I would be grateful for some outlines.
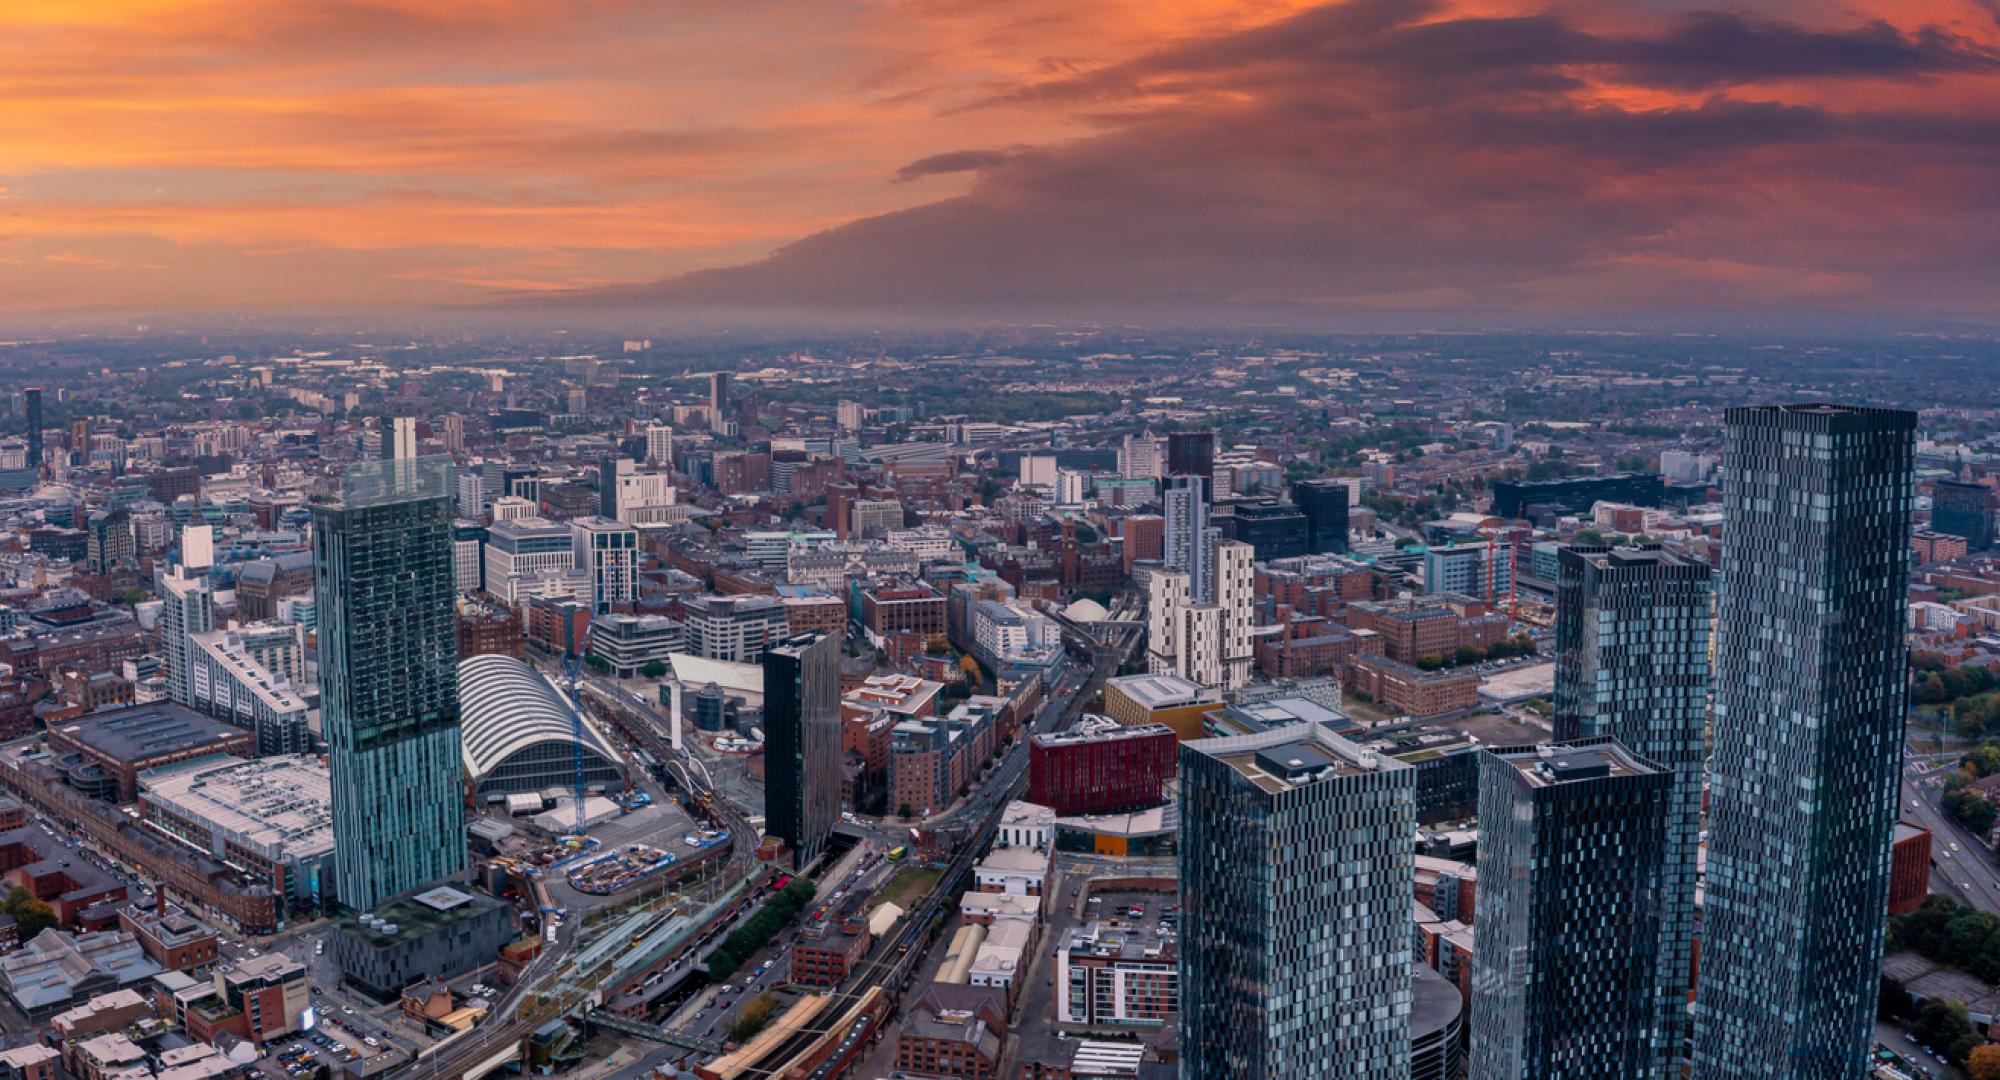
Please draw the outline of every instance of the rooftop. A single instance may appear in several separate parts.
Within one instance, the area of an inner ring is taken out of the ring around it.
[[[185,707],[167,702],[155,702],[91,714],[60,725],[56,730],[66,738],[122,762],[140,761],[211,746],[220,751],[229,741],[248,741],[253,737],[243,729],[211,719]]]
[[[237,843],[279,861],[305,861],[331,853],[334,841],[331,813],[330,777],[327,768],[310,756],[279,755],[249,760],[230,758],[208,759],[186,766],[147,771],[141,778],[141,802],[155,804],[176,816],[202,821]]]
[[[1512,766],[1526,778],[1530,787],[1541,787],[1614,777],[1649,775],[1659,771],[1656,767],[1635,755],[1613,740],[1605,739],[1580,743],[1550,744],[1528,747],[1498,747],[1489,751],[1496,757]]]
[[[1337,777],[1404,769],[1410,766],[1392,758],[1384,757],[1328,730],[1323,724],[1302,724],[1239,736],[1196,740],[1182,743],[1182,750],[1210,757],[1229,766],[1261,790],[1270,794],[1296,789]]]
[[[1218,692],[1177,676],[1148,674],[1112,678],[1106,682],[1145,708],[1154,709],[1202,703],[1215,703],[1221,700]]]

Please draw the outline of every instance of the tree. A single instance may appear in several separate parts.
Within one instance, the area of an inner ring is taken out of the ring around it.
[[[668,670],[667,664],[660,660],[656,659],[647,662],[641,669],[642,675],[648,679],[659,679],[665,676]]]
[[[1441,656],[1433,655],[1425,655],[1417,659],[1415,666],[1424,671],[1435,671],[1443,666],[1444,661]]]
[[[1975,1047],[1966,1059],[1966,1068],[1970,1080],[2000,1080],[2000,1044],[1988,1044]]]
[[[2000,747],[1989,741],[1976,747],[1965,755],[1962,760],[1965,765],[1969,765],[1982,778],[2000,772]]]
[[[586,658],[586,664],[594,670],[600,673],[607,673],[612,669],[608,660],[601,656],[591,655]]]
[[[958,666],[965,679],[976,682],[980,679],[980,668],[977,660],[969,654],[961,657]]]
[[[1599,531],[1592,528],[1585,528],[1577,532],[1571,539],[1571,543],[1577,545],[1585,545],[1596,546],[1605,544],[1605,536]]]
[[[725,1027],[725,1033],[730,1040],[740,1043],[746,1041],[760,1032],[767,1026],[778,1004],[777,998],[767,991],[757,995],[744,1005]]]
[[[898,813],[901,818],[907,820],[913,817],[913,809],[910,803],[904,802],[899,807]]]
[[[1962,1061],[1983,1041],[1973,1028],[1965,1005],[1961,1002],[1932,1000],[1925,1003],[1919,1011],[1912,1031],[1922,1044],[1937,1048],[1949,1058]]]
[[[4,900],[0,900],[0,911],[13,917],[17,924],[18,939],[25,943],[46,929],[57,926],[59,921],[52,908],[23,887],[17,886],[9,890]]]
[[[1477,646],[1467,644],[1458,646],[1454,651],[1452,661],[1454,665],[1476,664],[1486,658],[1486,651]]]
[[[1917,704],[1939,704],[1948,700],[1948,694],[1939,673],[1934,671],[1921,674],[1913,681],[1912,698]]]
[[[1976,792],[1965,789],[1949,792],[1940,802],[1944,810],[1977,835],[1984,835],[1991,830],[2000,814],[1988,800]]]

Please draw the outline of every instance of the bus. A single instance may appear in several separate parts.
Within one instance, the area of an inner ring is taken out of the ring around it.
[[[889,862],[900,862],[905,856],[908,849],[904,846],[899,846],[892,849],[888,852],[886,857]]]

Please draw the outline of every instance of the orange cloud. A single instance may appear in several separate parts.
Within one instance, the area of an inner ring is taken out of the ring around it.
[[[1050,271],[1011,243],[1056,229],[1093,242],[1060,288],[1169,267],[1250,282],[1225,253],[1274,228],[1273,283],[1321,279],[1289,300],[1399,303],[1546,297],[1584,267],[1624,280],[1756,289],[1796,267],[1803,292],[1868,297],[1824,235],[1768,230],[1769,260],[1726,249],[1743,220],[1731,197],[1695,195],[1695,184],[1795,185],[1803,200],[1748,220],[1825,223],[1830,208],[1886,198],[1908,216],[1926,211],[1894,188],[1956,193],[1977,166],[1924,153],[1891,178],[1865,167],[1868,115],[1984,132],[1995,88],[1984,67],[2000,33],[1988,0],[1763,1],[1754,13],[1699,21],[1678,0],[1100,0],[834,0],[821,4],[616,0],[17,0],[0,10],[11,65],[0,78],[0,311],[461,303],[509,289],[540,291],[639,283],[739,264],[769,267],[913,220],[953,223],[930,234],[958,246],[908,271],[926,286],[1006,292]],[[1330,206],[1391,216],[1432,258],[1503,233],[1541,202],[1618,208],[1596,238],[1557,223],[1512,282],[1447,280],[1449,267],[1405,266],[1395,279],[1352,288],[1282,243]],[[1173,249],[1100,227],[1138,206],[1190,235]],[[1494,58],[1498,34],[1550,52]],[[1040,217],[970,224],[965,208]],[[1844,219],[1832,233],[1860,244],[1862,229]],[[1846,146],[1864,161],[1829,160]]]

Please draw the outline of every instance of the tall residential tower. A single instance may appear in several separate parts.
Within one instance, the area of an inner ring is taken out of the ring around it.
[[[1707,1080],[1751,1076],[1814,1080],[1864,1077],[1877,1001],[1893,829],[1896,821],[1907,679],[1906,618],[1915,416],[1911,412],[1826,404],[1729,408],[1726,417],[1723,469],[1725,527],[1716,655],[1717,673],[1703,941],[1693,1051],[1694,1076]]]
[[[1182,797],[1179,869],[1182,933],[1179,962],[1181,1076],[1186,1080],[1286,1080],[1410,1075],[1413,932],[1410,920],[1415,774],[1411,767],[1307,723],[1244,736],[1190,741],[1180,746]]]
[[[840,693],[841,635],[815,632],[792,636],[767,648],[763,655],[765,698],[767,824],[768,834],[782,838],[792,850],[795,869],[804,870],[818,858],[839,816],[841,776]]]
[[[466,860],[454,600],[452,481],[448,458],[357,461],[344,476],[338,500],[313,505],[313,536],[324,737],[329,745],[337,899],[348,910],[367,912],[396,895],[463,872]]]
[[[1661,895],[1667,883],[1667,839],[1674,774],[1634,755],[1610,738],[1551,745],[1491,748],[1482,755],[1480,769],[1477,927],[1472,979],[1471,1080],[1540,1080],[1551,1077],[1615,1077],[1624,1080],[1678,1080],[1677,1049],[1660,1038]]]
[[[1649,1024],[1667,1061],[1683,1060],[1691,1023],[1689,1008],[1706,723],[1710,677],[1709,644],[1713,603],[1709,567],[1656,549],[1568,547],[1559,552],[1554,733],[1558,742],[1607,736],[1673,775],[1673,787],[1666,847],[1666,876],[1659,898],[1656,1016]]]

